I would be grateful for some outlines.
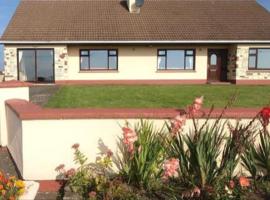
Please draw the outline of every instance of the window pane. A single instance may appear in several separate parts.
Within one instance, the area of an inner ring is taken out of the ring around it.
[[[181,50],[168,50],[167,53],[167,69],[184,69],[184,65],[185,51]]]
[[[256,54],[256,49],[250,49],[249,52],[249,54]]]
[[[19,59],[18,57],[19,65],[19,77],[21,81],[35,81],[35,51],[33,50],[19,50]]]
[[[194,69],[194,60],[193,56],[187,56],[186,59],[186,69]]]
[[[110,50],[109,53],[109,55],[117,55],[117,54],[116,50]]]
[[[81,51],[81,55],[84,56],[85,55],[89,55],[89,52],[85,50],[86,51]]]
[[[54,57],[53,50],[38,50],[36,51],[37,73],[37,81],[39,81],[44,82],[42,81],[48,82],[52,82],[54,79],[54,66],[53,68],[54,62]]]
[[[105,50],[91,50],[90,53],[90,68],[93,69],[107,69],[108,67],[108,52]]]
[[[80,62],[81,62],[81,66],[80,64],[82,70],[89,69],[89,57],[87,56],[82,56]]]
[[[193,55],[194,53],[194,51],[192,50],[187,50],[186,53],[188,55]]]
[[[164,50],[159,50],[158,55],[166,55],[166,51]]]
[[[109,59],[109,68],[112,69],[117,69],[117,57],[115,56],[110,56]]]
[[[256,57],[254,56],[249,56],[249,68],[255,68],[256,66]]]
[[[270,67],[270,49],[258,49],[258,65],[257,67],[261,69],[269,69]]]
[[[210,65],[217,65],[217,55],[216,54],[212,54],[210,58]]]
[[[163,56],[159,56],[158,59],[158,69],[165,69],[165,57]]]

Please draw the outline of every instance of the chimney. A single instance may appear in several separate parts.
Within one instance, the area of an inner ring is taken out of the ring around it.
[[[144,2],[144,0],[127,0],[127,5],[130,13],[138,13],[136,14],[140,13],[140,6],[141,8]]]

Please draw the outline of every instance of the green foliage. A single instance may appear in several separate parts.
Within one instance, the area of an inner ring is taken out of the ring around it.
[[[169,152],[170,156],[178,158],[180,161],[179,180],[180,184],[184,186],[184,192],[191,196],[192,192],[188,193],[185,190],[191,189],[197,187],[199,188],[201,193],[200,196],[204,199],[224,199],[226,195],[222,197],[222,193],[226,193],[225,189],[230,180],[234,179],[234,173],[244,149],[245,144],[250,142],[252,134],[249,134],[253,129],[251,124],[245,126],[239,123],[234,127],[230,126],[230,130],[228,133],[224,131],[228,124],[227,120],[221,124],[220,117],[210,126],[208,119],[203,125],[199,127],[195,119],[193,119],[194,128],[190,130],[188,134],[184,134],[180,132],[174,137],[168,139],[168,144],[170,148]],[[239,196],[239,192],[229,195],[233,197]]]
[[[135,131],[138,135],[138,139],[135,143],[135,150],[133,155],[127,149],[126,145],[120,140],[119,144],[119,148],[121,151],[121,157],[119,157],[119,167],[120,173],[128,183],[133,185],[139,188],[142,188],[146,190],[150,190],[158,186],[159,184],[162,171],[162,164],[164,160],[165,156],[164,136],[165,134],[163,129],[159,130],[155,130],[153,123],[146,121],[140,120],[142,121],[135,126]]]
[[[270,180],[270,136],[269,132],[265,129],[262,131],[260,131],[259,136],[259,143],[256,145],[247,145],[246,148],[247,149],[244,153],[242,157],[243,164],[246,169],[247,169],[254,179],[261,178],[265,179]]]

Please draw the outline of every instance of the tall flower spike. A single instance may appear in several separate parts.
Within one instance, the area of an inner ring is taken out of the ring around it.
[[[270,116],[270,107],[266,107],[264,108],[260,111],[260,115],[262,119],[264,124],[262,125],[267,126],[269,124]]]
[[[171,122],[171,132],[172,136],[176,136],[176,135],[179,131],[184,126],[186,122],[186,115],[177,115]]]
[[[138,139],[137,134],[135,131],[128,127],[123,127],[122,130],[123,130],[123,134],[124,138],[123,139],[123,143],[127,146],[129,153],[133,154],[134,152],[134,141],[135,143]]]

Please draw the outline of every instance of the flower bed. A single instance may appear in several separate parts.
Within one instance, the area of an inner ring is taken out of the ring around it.
[[[35,182],[31,181],[23,181],[19,179],[18,179],[14,176],[8,177],[10,178],[5,177],[3,173],[0,170],[0,200],[34,200],[38,190],[39,186],[39,184]]]
[[[185,112],[178,115],[173,119],[165,122],[163,127],[157,128],[151,122],[143,120],[133,126],[127,122],[122,128],[123,136],[119,141],[119,151],[114,155],[109,149],[98,157],[95,163],[88,163],[86,156],[79,150],[79,144],[73,145],[74,153],[74,161],[79,167],[66,170],[63,164],[56,168],[59,173],[58,177],[66,181],[66,190],[86,199],[204,199],[215,199],[219,200],[228,199],[248,199],[253,194],[270,195],[270,134],[267,128],[270,116],[270,108],[264,108],[247,124],[240,123],[232,124],[228,121],[220,120],[232,103],[231,99],[213,123],[208,123],[213,109],[206,113],[202,112],[203,97],[197,99],[187,108]],[[184,135],[183,128],[187,119],[192,119],[193,127]],[[205,123],[199,124],[196,119],[199,115],[206,117]],[[244,165],[245,171],[237,170],[240,164]],[[113,167],[113,163],[118,168],[117,173]]]

